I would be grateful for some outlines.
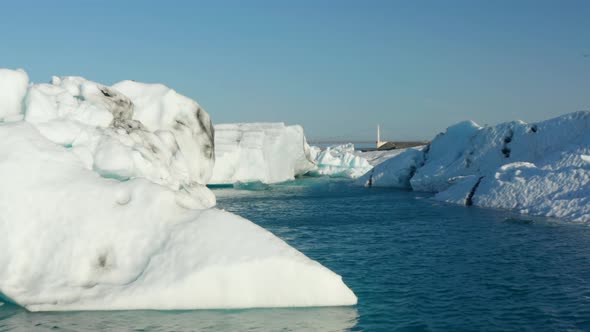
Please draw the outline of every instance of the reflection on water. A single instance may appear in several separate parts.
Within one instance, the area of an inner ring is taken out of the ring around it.
[[[358,316],[357,309],[350,307],[302,308],[230,310],[163,311],[117,311],[67,312],[38,312],[32,313],[13,305],[6,305],[0,306],[0,331],[48,331],[96,331],[100,330],[121,331],[348,331],[356,325]]]

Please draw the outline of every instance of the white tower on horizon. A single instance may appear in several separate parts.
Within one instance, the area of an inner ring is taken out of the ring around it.
[[[380,126],[378,123],[377,128],[377,138],[376,147],[377,149],[381,147],[382,146],[388,142],[381,141],[380,130]]]

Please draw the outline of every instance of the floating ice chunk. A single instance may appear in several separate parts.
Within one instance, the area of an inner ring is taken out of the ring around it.
[[[313,176],[320,176],[325,175],[333,177],[343,177],[356,179],[373,168],[366,159],[355,154],[355,149],[352,143],[345,144],[331,147],[319,151],[315,147],[314,151],[316,167],[308,173]]]
[[[310,150],[305,138],[302,127],[297,125],[287,126],[283,123],[241,123],[237,124],[219,124],[215,126],[215,148],[216,162],[210,184],[226,184],[239,182],[246,183],[251,182],[276,183],[291,180],[298,175],[302,175],[314,167],[310,154]]]
[[[374,170],[387,180],[380,182],[390,186],[399,187],[406,175],[413,190],[436,192],[436,199],[453,203],[495,208],[513,209],[520,212],[586,222],[590,220],[590,169],[587,157],[590,153],[590,112],[577,112],[540,122],[528,124],[521,121],[507,122],[495,126],[482,128],[471,122],[463,122],[448,129],[446,133],[437,136],[425,150],[424,166],[418,168],[413,177],[411,172],[405,172],[407,159],[394,157]],[[368,177],[363,177],[363,184],[368,183]]]
[[[472,180],[453,185],[436,195],[437,199],[462,204],[467,203],[469,195],[472,204],[477,206],[510,209],[529,214],[548,216],[578,221],[590,222],[590,169],[582,156],[590,154],[590,112],[577,112],[540,122],[529,124],[520,121],[504,123],[496,126],[484,128],[468,140],[469,143],[460,161],[446,168],[444,174],[450,179],[463,176]],[[427,155],[427,162],[439,162]]]
[[[101,177],[86,168],[72,151],[49,141],[27,122],[0,125],[0,232],[3,236],[0,253],[0,296],[33,311],[52,310],[183,309],[350,305],[357,303],[356,297],[339,276],[307,257],[260,227],[238,216],[215,209],[189,210],[183,208],[177,192],[140,178],[122,182]]]
[[[4,69],[0,69],[0,122],[5,121],[21,120],[24,109],[23,101],[27,91],[29,80],[27,73],[21,69],[16,70]]]

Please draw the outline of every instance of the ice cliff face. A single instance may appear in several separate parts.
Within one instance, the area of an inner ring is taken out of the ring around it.
[[[29,84],[27,75],[22,71],[0,70],[0,232],[0,298],[33,310],[184,309],[348,305],[356,304],[357,298],[339,276],[304,255],[270,233],[243,218],[212,208],[216,198],[205,185],[210,180],[214,161],[213,129],[208,114],[195,102],[162,85],[125,81],[109,87],[77,77],[53,78],[51,84]]]
[[[436,192],[436,199],[459,204],[516,210],[520,212],[579,221],[590,221],[590,112],[576,112],[541,122],[529,124],[521,121],[509,122],[490,127],[481,127],[472,122],[463,122],[448,128],[446,132],[437,136],[429,146],[420,151],[409,149],[379,165],[359,180],[362,185],[403,187],[419,191]]]
[[[315,167],[310,154],[310,148],[306,141],[302,127],[297,125],[287,126],[283,123],[239,123],[235,124],[219,124],[215,126],[215,153],[217,161],[213,170],[213,175],[210,181],[211,184],[227,184],[239,182],[250,182],[277,183],[292,180],[297,176],[304,174]]]

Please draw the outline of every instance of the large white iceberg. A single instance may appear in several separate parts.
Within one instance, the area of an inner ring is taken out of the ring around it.
[[[219,124],[215,126],[215,156],[217,161],[213,170],[213,174],[209,184],[228,184],[240,182],[250,182],[277,183],[292,180],[297,176],[302,175],[315,167],[310,154],[310,148],[306,141],[302,127],[298,125],[287,126],[283,123],[238,123],[236,124]]]
[[[504,123],[490,127],[481,127],[470,121],[449,127],[446,132],[437,136],[422,154],[406,152],[380,165],[384,177],[397,179],[391,183],[409,183],[413,190],[436,192],[436,199],[459,204],[515,210],[519,212],[586,222],[590,221],[590,112],[576,112],[545,121],[530,124],[520,121]],[[416,168],[413,172],[407,172],[408,166]],[[369,185],[367,175],[362,184]],[[373,178],[374,183],[379,183],[379,179]]]
[[[30,84],[22,97],[24,103],[20,112],[11,114],[0,126],[0,232],[0,298],[36,311],[41,310],[183,309],[351,305],[358,300],[339,276],[296,250],[264,229],[240,217],[208,206],[214,204],[214,196],[204,185],[213,171],[212,132],[208,115],[195,103],[163,86],[126,82],[111,88],[79,78],[53,78],[52,84]]]

